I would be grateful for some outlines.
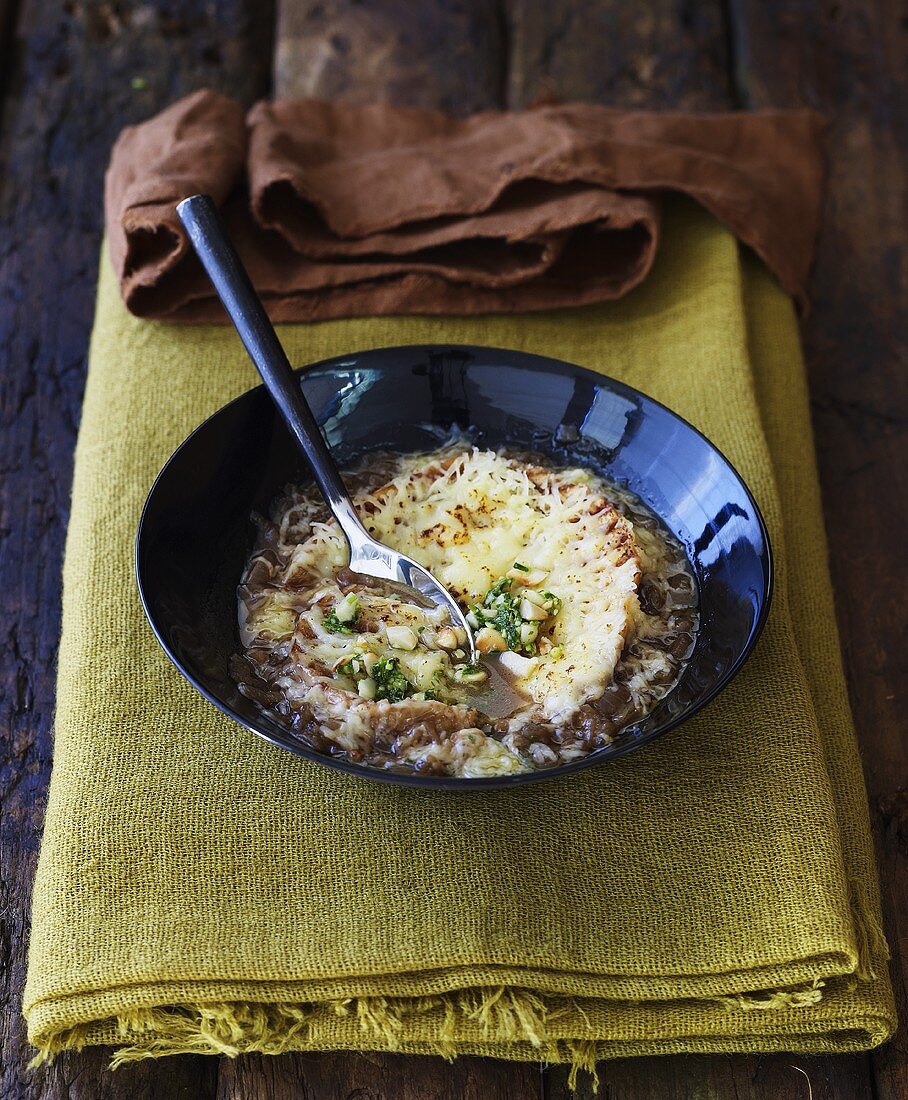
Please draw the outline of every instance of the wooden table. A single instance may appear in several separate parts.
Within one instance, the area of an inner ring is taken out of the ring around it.
[[[29,901],[50,766],[61,559],[100,243],[102,173],[116,132],[197,87],[209,85],[250,102],[270,91],[364,100],[382,98],[462,112],[489,106],[520,106],[550,95],[638,107],[712,109],[811,104],[830,118],[830,189],[814,284],[814,311],[803,325],[844,655],[865,763],[896,987],[906,1019],[906,951],[908,931],[908,754],[897,694],[908,687],[908,592],[904,569],[908,524],[908,331],[904,311],[908,250],[905,212],[908,123],[908,17],[894,0],[649,0],[370,0],[288,0],[277,10],[266,0],[0,0],[0,329],[3,347],[0,452],[0,723],[5,740],[2,755],[2,954],[5,983],[0,1097],[4,1100],[167,1100],[178,1097],[225,1100],[466,1098],[523,1100],[568,1097],[565,1070],[466,1058],[450,1066],[439,1059],[373,1055],[307,1055],[239,1058],[177,1057],[108,1072],[107,1052],[90,1048],[29,1075],[20,1003],[25,966]],[[602,1095],[612,1098],[786,1098],[904,1100],[908,1095],[908,1058],[904,1034],[872,1055],[811,1058],[793,1055],[630,1059],[602,1064]]]

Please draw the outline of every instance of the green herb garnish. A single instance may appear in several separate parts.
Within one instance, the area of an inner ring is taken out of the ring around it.
[[[538,651],[537,641],[541,631],[556,617],[562,606],[562,601],[552,593],[546,591],[540,595],[530,588],[515,582],[512,578],[505,576],[496,580],[484,597],[481,605],[471,605],[468,620],[474,629],[491,627],[498,631],[510,650],[533,655]],[[544,612],[545,618],[526,618],[520,614],[521,601],[525,599]],[[513,568],[529,572],[528,568],[516,561]]]
[[[505,576],[498,579],[489,590],[483,600],[483,607],[490,608],[509,592],[512,582],[510,578]]]
[[[323,624],[326,630],[332,633],[355,634],[355,626],[360,610],[360,602],[354,594],[349,593],[335,605],[334,609],[324,617]]]
[[[514,596],[506,595],[494,605],[495,617],[486,616],[486,624],[494,627],[502,636],[511,650],[519,650],[521,646],[520,631],[524,622],[519,612],[519,600]]]
[[[372,666],[371,677],[376,683],[376,699],[383,699],[392,702],[400,702],[414,693],[414,686],[400,670],[398,657],[382,657]]]

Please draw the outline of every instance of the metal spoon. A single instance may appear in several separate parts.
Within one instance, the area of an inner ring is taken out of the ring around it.
[[[377,578],[406,585],[436,605],[447,609],[453,624],[465,630],[471,663],[478,659],[473,635],[465,616],[446,588],[418,563],[374,539],[362,526],[329,450],[263,306],[229,238],[213,200],[205,195],[195,195],[180,202],[175,208],[195,250],[271,396],[308,461],[320,491],[339,524],[350,548],[350,569]]]

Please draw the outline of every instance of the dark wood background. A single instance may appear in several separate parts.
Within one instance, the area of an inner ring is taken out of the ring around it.
[[[0,949],[3,973],[1,1100],[154,1100],[184,1097],[205,1100],[467,1100],[561,1100],[568,1096],[565,1070],[466,1058],[457,1062],[370,1054],[170,1058],[109,1072],[102,1049],[64,1056],[31,1074],[20,1009],[28,930],[28,907],[50,765],[60,571],[100,241],[102,173],[117,131],[205,84],[249,101],[271,92],[366,100],[380,98],[465,112],[488,106],[519,106],[549,95],[640,107],[709,109],[804,105],[818,107],[830,117],[830,188],[814,283],[814,309],[804,328],[839,621],[870,796],[895,984],[905,1019],[908,921],[908,755],[902,714],[908,682],[908,595],[904,552],[908,536],[908,373],[906,179],[908,128],[908,11],[893,0],[326,0],[159,0],[0,0],[0,418],[0,769],[2,857]],[[663,1097],[780,1100],[904,1100],[908,1095],[908,1043],[903,1034],[873,1054],[837,1057],[767,1056],[645,1058],[602,1063],[601,1095],[616,1100]]]

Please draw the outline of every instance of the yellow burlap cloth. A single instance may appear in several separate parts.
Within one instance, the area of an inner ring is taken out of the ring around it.
[[[606,371],[664,401],[707,433],[742,471],[765,512],[777,558],[778,585],[768,626],[752,660],[730,688],[699,717],[633,756],[560,780],[503,792],[444,794],[349,779],[271,747],[216,713],[170,666],[144,621],[133,577],[132,540],[143,500],[165,458],[201,419],[257,381],[239,341],[230,327],[179,327],[139,320],[125,312],[109,265],[102,268],[66,555],[55,762],[36,886],[25,1011],[31,1040],[43,1053],[89,1044],[114,1044],[118,1061],[168,1053],[359,1049],[478,1054],[590,1064],[600,1057],[687,1051],[849,1051],[882,1043],[895,1026],[863,784],[838,654],[803,372],[791,302],[709,215],[680,202],[670,208],[660,256],[647,282],[621,302],[533,315],[343,320],[281,329],[291,360],[301,364],[355,349],[403,343],[460,342],[524,349]]]

